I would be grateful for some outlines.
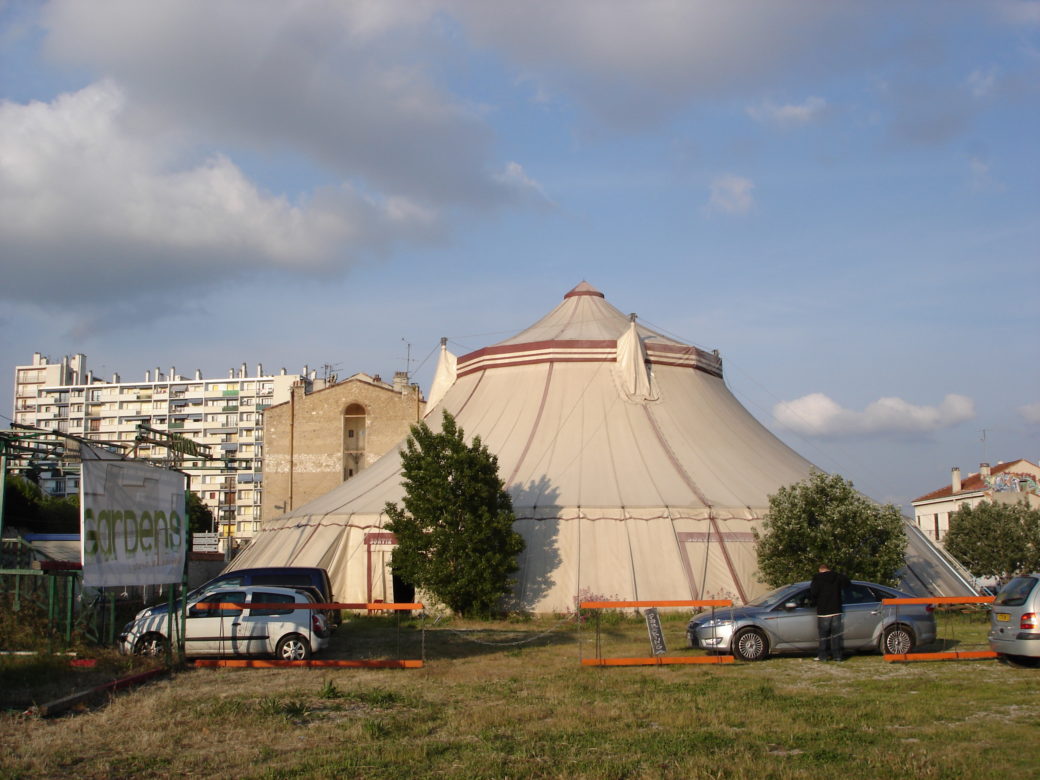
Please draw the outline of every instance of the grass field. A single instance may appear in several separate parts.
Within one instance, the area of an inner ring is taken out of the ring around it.
[[[0,721],[0,778],[228,777],[273,778],[318,777],[849,777],[963,778],[1036,776],[1040,770],[1035,744],[1040,725],[1040,672],[990,661],[889,664],[877,655],[856,656],[843,664],[820,664],[807,657],[781,657],[754,664],[668,666],[599,669],[580,666],[580,659],[597,653],[593,626],[548,619],[486,623],[451,621],[400,624],[393,618],[368,618],[347,622],[336,635],[329,657],[418,657],[425,650],[427,665],[421,670],[190,669],[113,698],[105,706],[69,717],[43,720],[4,715]],[[613,618],[602,621],[598,641],[602,656],[648,655],[645,627],[638,620]],[[984,650],[985,626],[977,615],[945,615],[939,619],[942,647]],[[664,620],[670,655],[690,655],[681,642],[684,618]]]

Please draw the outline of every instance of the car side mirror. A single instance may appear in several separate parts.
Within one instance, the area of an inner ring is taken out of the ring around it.
[[[792,611],[798,607],[797,603],[793,601],[789,601],[784,604],[785,610]]]

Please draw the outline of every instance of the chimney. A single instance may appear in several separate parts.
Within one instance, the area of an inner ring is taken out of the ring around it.
[[[962,488],[961,481],[961,473],[959,467],[953,467],[951,471],[951,481],[952,491],[954,494],[961,492]]]
[[[256,376],[258,377],[262,377],[263,375],[263,369],[262,364],[258,363],[256,367]]]
[[[195,372],[195,380],[201,380],[202,378],[202,373],[200,369],[196,369]]]
[[[146,383],[151,381],[151,374],[150,370],[146,370],[145,373],[144,380]]]
[[[408,373],[403,371],[398,371],[394,373],[393,382],[393,390],[402,394],[408,389]]]
[[[980,467],[979,474],[984,480],[989,478],[991,475],[990,463],[980,463]]]
[[[244,361],[240,367],[239,378],[247,378],[247,365]]]
[[[176,376],[176,370],[174,366],[171,366],[168,377],[168,381],[175,381],[177,377]]]

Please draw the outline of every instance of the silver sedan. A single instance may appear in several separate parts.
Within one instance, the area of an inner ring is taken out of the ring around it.
[[[696,615],[687,626],[687,638],[690,647],[717,652],[728,652],[746,661],[762,660],[772,653],[813,652],[818,647],[817,616],[809,594],[809,581],[783,586],[740,607],[716,608],[713,612]],[[880,650],[885,653],[902,654],[935,641],[936,627],[931,605],[885,606],[880,602],[886,598],[905,598],[911,595],[886,586],[854,580],[843,592],[844,610],[843,632],[846,651]]]

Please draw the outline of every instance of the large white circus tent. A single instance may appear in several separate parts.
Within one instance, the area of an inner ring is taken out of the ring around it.
[[[476,434],[499,459],[500,475],[512,497],[518,530],[526,540],[511,607],[538,612],[570,611],[580,598],[639,600],[730,598],[742,603],[766,590],[758,578],[753,533],[767,512],[769,495],[808,476],[814,467],[755,420],[725,386],[721,357],[650,330],[606,301],[602,293],[583,281],[547,316],[512,338],[456,358],[443,347],[425,419],[432,428],[439,428],[442,408],[454,415],[469,441]],[[402,500],[398,448],[325,495],[267,523],[230,566],[322,566],[329,570],[336,596],[343,601],[394,600],[389,566],[393,537],[383,529],[385,502]],[[969,594],[969,587],[934,546],[908,523],[909,544],[903,578],[907,588],[924,595]]]

